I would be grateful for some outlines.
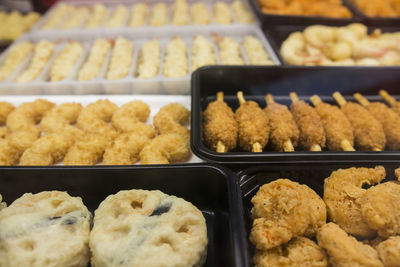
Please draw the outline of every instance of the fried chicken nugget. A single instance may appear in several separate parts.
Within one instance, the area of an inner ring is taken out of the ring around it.
[[[158,113],[154,117],[153,122],[158,134],[175,133],[175,134],[184,135],[184,136],[189,134],[189,130],[184,126],[189,122],[190,116],[190,111],[182,105],[178,103],[171,103],[161,108]]]
[[[66,154],[69,148],[72,144],[72,140],[67,135],[56,133],[51,133],[43,136],[34,142],[31,147],[26,150],[22,155],[20,161],[20,165],[25,165],[42,166],[51,165],[58,162],[62,160]]]
[[[25,150],[32,146],[32,144],[40,137],[40,132],[37,127],[30,131],[22,131],[14,132],[10,134],[4,139],[0,141],[0,165],[13,165],[17,164],[19,159]]]
[[[110,147],[106,148],[105,152],[103,156],[103,165],[130,165],[136,163],[139,159],[139,155],[143,148],[150,140],[147,136],[134,133],[123,133],[116,138],[113,143]]]
[[[370,246],[357,241],[354,237],[350,236],[336,224],[332,223],[328,223],[320,228],[317,235],[318,244],[327,251],[329,262],[332,266],[342,267],[347,266],[383,267],[383,264],[379,260],[377,251]]]
[[[375,248],[378,252],[379,257],[385,267],[400,267],[400,236],[393,236],[382,242],[375,247]]]
[[[261,186],[257,193],[251,200],[254,206],[251,211],[254,220],[250,236],[251,242],[255,245],[257,249],[268,249],[273,248],[282,244],[297,236],[304,235],[312,236],[326,221],[326,206],[322,199],[311,189],[304,185],[285,179],[280,179]]]
[[[0,102],[0,125],[2,125],[6,123],[7,117],[15,108],[13,105],[7,102]]]
[[[332,172],[330,176],[324,180],[324,200],[327,206],[329,218],[336,223],[348,233],[361,238],[369,238],[376,235],[376,231],[370,228],[367,223],[362,214],[362,204],[361,200],[365,194],[367,190],[362,188],[363,184],[367,184],[370,185],[379,182],[385,178],[386,173],[384,167],[380,166],[376,166],[375,168],[356,168],[340,169]]]
[[[308,267],[308,266],[315,267],[327,267],[328,263],[327,256],[324,250],[320,247],[313,241],[307,238],[303,237],[295,237],[290,241],[286,244],[280,246],[269,250],[257,250],[253,258],[253,261],[256,267],[285,266]]]
[[[145,124],[150,115],[150,109],[148,105],[142,101],[136,100],[125,104],[115,111],[112,117],[112,125],[119,131],[123,133],[134,133],[147,136],[149,138],[153,138],[155,135],[155,129],[150,125]]]
[[[118,108],[118,106],[108,100],[99,100],[94,103],[87,105],[81,112],[77,120],[76,126],[82,130],[87,132],[92,133],[103,135],[115,138],[117,134],[116,130],[109,126],[108,124],[111,120],[114,113]]]

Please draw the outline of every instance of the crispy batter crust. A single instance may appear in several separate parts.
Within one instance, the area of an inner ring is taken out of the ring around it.
[[[7,116],[16,108],[13,105],[7,102],[0,102],[0,125],[5,124],[7,119]]]
[[[399,267],[400,265],[400,236],[393,236],[386,240],[386,241],[382,242],[376,246],[376,250],[378,251],[379,257],[385,267]]]

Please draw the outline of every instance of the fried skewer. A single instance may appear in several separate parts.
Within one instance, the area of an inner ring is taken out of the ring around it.
[[[386,138],[386,145],[388,149],[393,150],[400,150],[400,117],[398,114],[383,103],[377,102],[371,103],[359,93],[355,93],[354,96],[358,102],[362,105],[382,124]]]
[[[239,127],[239,146],[243,149],[247,151],[258,152],[262,152],[263,148],[267,145],[269,137],[270,128],[269,127],[269,120],[266,114],[259,106],[256,102],[252,101],[246,101],[243,96],[243,92],[239,91],[237,95],[240,105],[240,107],[236,110],[235,117]]]
[[[324,127],[326,135],[327,142],[327,146],[329,150],[338,151],[342,150],[347,151],[356,151],[353,147],[354,143],[354,137],[353,130],[351,124],[342,111],[336,106],[331,105],[326,103],[323,103],[319,96],[315,95],[310,98],[310,99],[320,117]]]
[[[292,101],[290,108],[297,125],[300,133],[299,142],[302,147],[308,150],[313,151],[321,151],[323,147],[325,147],[326,142],[326,138],[324,129],[320,118],[317,112],[308,104],[304,101],[300,101],[296,93],[290,92],[290,97]]]
[[[382,126],[380,122],[366,109],[362,106],[357,103],[351,102],[347,102],[339,92],[335,92],[333,96],[335,100],[352,125],[354,133],[355,141],[356,146],[362,150],[371,151],[382,151],[385,147],[386,143],[386,139],[384,131]]]
[[[390,96],[386,90],[381,90],[380,89],[379,94],[385,102],[389,104],[389,105],[396,113],[400,115],[400,102],[396,101],[392,96]]]
[[[217,92],[217,100],[210,103],[209,104],[204,112],[204,131],[205,141],[208,146],[213,149],[220,153],[226,152],[235,148],[237,144],[238,129],[238,125],[235,119],[234,113],[228,105],[224,102],[223,97],[223,92]]]
[[[299,136],[299,131],[293,117],[288,108],[284,105],[279,104],[275,102],[271,94],[267,94],[265,97],[267,104],[265,111],[269,119],[270,125],[270,139],[271,143],[275,150],[279,151],[292,152],[294,151],[294,146],[296,146],[298,142]]]

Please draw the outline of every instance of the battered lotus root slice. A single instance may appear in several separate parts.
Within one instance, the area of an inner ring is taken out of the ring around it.
[[[289,241],[294,237],[303,235],[312,236],[316,233],[317,229],[326,223],[326,209],[325,204],[321,198],[311,189],[305,185],[302,185],[287,179],[279,179],[261,186],[257,193],[251,200],[254,206],[251,211],[254,220],[250,236],[250,240],[257,248],[262,250],[274,248]]]
[[[384,167],[380,166],[373,168],[356,168],[340,169],[333,172],[331,174],[324,182],[324,200],[327,206],[329,218],[348,233],[360,238],[371,238],[376,235],[376,231],[370,228],[362,213],[362,200],[367,190],[361,187],[366,184],[370,185],[378,183],[384,179],[386,174]]]
[[[349,235],[337,225],[333,223],[329,223],[320,228],[317,234],[318,245],[327,251],[330,266],[339,266],[337,267],[348,266],[383,267],[383,265],[379,260],[377,251],[373,248],[358,241],[353,237]]]
[[[0,211],[0,266],[4,267],[19,266],[29,266],[33,267],[52,266],[69,266],[86,267],[89,261],[89,238],[91,214],[82,202],[81,198],[77,197],[72,197],[65,192],[55,191],[46,191],[36,194],[27,193],[15,201],[8,207]]]
[[[400,236],[393,236],[378,244],[375,248],[378,252],[379,257],[385,267],[399,267],[400,265]]]
[[[253,258],[253,260],[255,267],[285,266],[292,266],[305,267],[309,266],[318,267],[328,267],[328,261],[327,256],[324,250],[320,247],[313,241],[307,238],[303,237],[296,237],[287,243],[275,248],[267,250],[257,250]]]
[[[103,201],[95,212],[94,224],[90,237],[90,246],[92,254],[91,266],[140,266],[153,267],[160,266],[182,267],[191,266],[200,266],[205,262],[207,251],[207,233],[206,222],[200,210],[190,203],[180,198],[164,194],[160,191],[132,190],[128,191],[121,191],[114,195],[110,195]]]

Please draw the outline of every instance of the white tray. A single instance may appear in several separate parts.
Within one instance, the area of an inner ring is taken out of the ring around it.
[[[136,100],[141,100],[148,104],[151,110],[150,116],[147,122],[149,124],[153,124],[153,117],[156,115],[160,108],[170,103],[179,103],[186,107],[186,108],[190,110],[191,104],[191,100],[190,96],[185,96],[177,95],[173,96],[167,95],[142,95],[138,96],[124,95],[114,95],[110,96],[98,95],[89,95],[81,96],[78,98],[75,96],[66,95],[54,96],[47,96],[36,95],[32,96],[7,96],[1,97],[1,101],[5,101],[11,103],[16,106],[22,105],[22,103],[35,101],[37,99],[45,99],[58,105],[64,103],[69,103],[74,102],[79,103],[85,106],[98,100],[103,99],[107,99],[112,102],[120,106],[128,102]],[[191,152],[191,156],[186,163],[199,163],[204,161],[197,157]]]

